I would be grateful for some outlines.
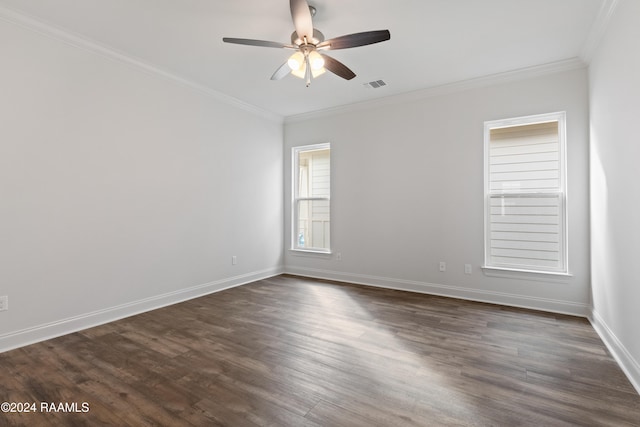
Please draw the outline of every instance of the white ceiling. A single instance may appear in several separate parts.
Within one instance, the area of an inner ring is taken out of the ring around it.
[[[350,67],[358,76],[349,82],[329,73],[318,78],[308,89],[302,80],[289,76],[279,81],[271,81],[270,77],[292,52],[287,50],[228,44],[222,42],[222,37],[254,38],[288,43],[293,29],[287,0],[0,0],[0,5],[54,28],[71,32],[181,78],[281,116],[290,116],[524,68],[578,57],[583,50],[605,0],[308,0],[318,10],[313,25],[329,38],[361,31],[390,29],[391,41],[362,47],[335,51],[330,54]],[[378,89],[365,88],[364,83],[382,78],[388,86]]]

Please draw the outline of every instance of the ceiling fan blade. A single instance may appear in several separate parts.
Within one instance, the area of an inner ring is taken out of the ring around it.
[[[343,49],[367,45],[386,41],[390,39],[390,32],[387,30],[377,30],[351,34],[333,38],[318,44],[317,48],[327,47],[332,50],[339,49]]]
[[[313,26],[311,13],[308,4],[306,0],[290,0],[290,7],[293,23],[299,38],[304,40],[305,35],[310,40],[313,38]]]
[[[353,79],[357,75],[341,62],[325,54],[320,54],[324,60],[324,67],[328,70],[340,77],[349,80]]]
[[[277,42],[260,40],[249,39],[237,38],[232,38],[224,37],[222,42],[231,43],[245,45],[258,46],[262,47],[283,48],[288,48],[295,49],[296,47],[289,44],[285,44]]]
[[[271,77],[271,80],[279,80],[283,78],[291,72],[291,70],[288,64],[288,62],[286,62],[280,66],[274,73]]]

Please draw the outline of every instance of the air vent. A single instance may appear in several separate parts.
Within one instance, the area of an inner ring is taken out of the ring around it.
[[[378,80],[376,81],[372,81],[364,84],[365,87],[370,88],[376,89],[388,85],[382,80]]]

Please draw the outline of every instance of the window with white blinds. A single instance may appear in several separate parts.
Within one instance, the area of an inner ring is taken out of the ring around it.
[[[489,122],[485,122],[485,267],[491,268],[567,274],[565,148],[565,113],[549,114]]]
[[[330,144],[318,144],[309,146],[294,147],[292,152],[293,162],[293,205],[292,220],[292,249],[313,252],[330,252],[330,246]]]

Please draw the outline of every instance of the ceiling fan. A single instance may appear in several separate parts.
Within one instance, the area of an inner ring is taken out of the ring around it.
[[[318,77],[327,70],[347,80],[353,79],[356,75],[353,71],[339,61],[327,55],[322,51],[352,48],[382,42],[390,39],[390,32],[386,30],[370,31],[341,36],[326,40],[321,32],[313,27],[312,18],[315,13],[315,8],[309,5],[306,0],[290,0],[291,15],[295,29],[291,37],[291,44],[260,40],[224,37],[223,42],[263,47],[282,48],[296,50],[283,65],[279,67],[271,77],[271,80],[280,80],[290,73],[297,77],[305,79],[308,88],[312,79]]]

